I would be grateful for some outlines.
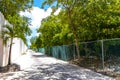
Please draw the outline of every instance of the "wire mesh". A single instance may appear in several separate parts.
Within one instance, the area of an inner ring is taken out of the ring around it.
[[[120,39],[118,38],[114,39],[110,39],[102,40],[87,42],[80,42],[79,46],[81,59],[80,65],[84,67],[93,68],[91,69],[98,68],[111,68],[115,70],[120,70]],[[45,53],[56,58],[67,61],[71,60],[75,60],[77,58],[76,47],[74,44],[73,45],[69,45],[55,46],[48,47],[44,48],[44,53]]]

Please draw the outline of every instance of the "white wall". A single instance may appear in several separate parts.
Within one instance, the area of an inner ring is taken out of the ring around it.
[[[2,39],[0,37],[0,67],[2,65],[3,59],[3,48]]]
[[[2,64],[3,62],[2,66],[6,66],[8,63],[9,50],[9,44],[7,44],[3,46],[3,61]]]
[[[27,47],[23,42],[22,40],[18,38],[14,38],[13,43],[14,43],[12,47],[12,60],[13,62],[19,58],[22,54],[26,52],[27,48]]]
[[[3,65],[3,45],[2,41],[1,36],[2,27],[4,23],[4,17],[0,11],[0,65]]]

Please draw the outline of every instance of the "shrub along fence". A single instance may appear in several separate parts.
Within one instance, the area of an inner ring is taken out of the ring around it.
[[[120,43],[120,38],[117,38],[113,39],[108,39],[95,41],[85,42],[80,42],[79,46],[80,50],[81,60],[80,65],[85,67],[94,68],[107,68],[105,67],[113,68],[117,70],[120,70]],[[41,48],[40,47],[39,52],[44,53],[50,56],[63,60],[67,61],[71,60],[75,60],[77,57],[76,48],[74,44],[70,45],[55,46],[43,48]]]

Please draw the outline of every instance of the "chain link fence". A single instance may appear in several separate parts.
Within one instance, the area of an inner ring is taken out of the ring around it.
[[[120,38],[116,38],[114,39],[108,39],[95,41],[85,42],[80,42],[79,47],[80,51],[81,61],[79,65],[85,67],[91,68],[93,69],[100,68],[104,69],[105,68],[113,69],[117,71],[120,71]],[[73,43],[72,45],[69,45],[55,46],[50,47],[42,48],[41,47],[42,51],[40,50],[38,51],[44,53],[50,56],[63,60],[68,61],[77,59],[76,47]]]

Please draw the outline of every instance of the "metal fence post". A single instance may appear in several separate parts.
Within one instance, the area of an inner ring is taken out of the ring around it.
[[[102,47],[101,45],[102,53],[102,67],[104,70],[104,49],[103,40],[101,40]]]

